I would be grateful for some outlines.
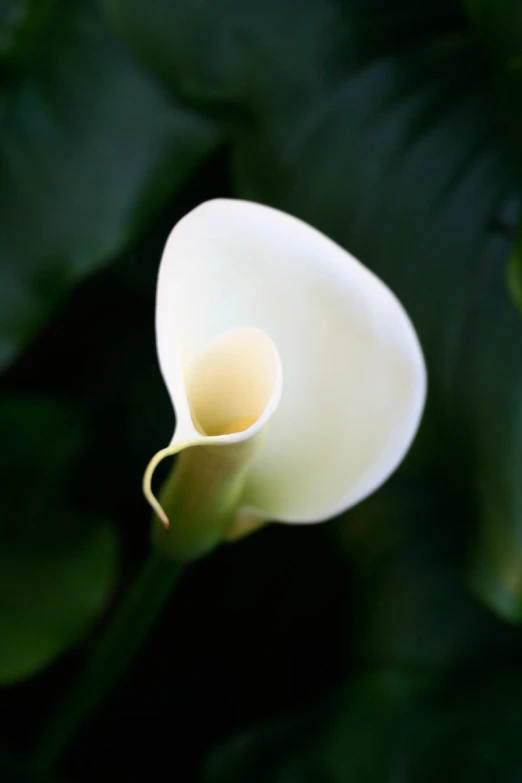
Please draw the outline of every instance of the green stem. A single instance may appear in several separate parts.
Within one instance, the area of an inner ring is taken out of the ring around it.
[[[132,584],[126,597],[102,637],[83,674],[73,686],[55,716],[45,728],[32,757],[31,765],[35,772],[44,773],[51,770],[83,723],[109,692],[124,673],[161,611],[171,591],[183,572],[183,567],[152,552]]]

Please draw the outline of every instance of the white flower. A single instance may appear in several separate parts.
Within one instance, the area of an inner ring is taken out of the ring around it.
[[[144,475],[144,492],[163,523],[168,526],[166,515],[150,489],[153,470],[162,458],[188,448],[213,447],[217,459],[235,444],[252,442],[245,454],[239,490],[234,494],[234,526],[252,526],[253,519],[295,523],[321,522],[349,508],[377,489],[398,466],[416,433],[425,401],[426,375],[422,353],[413,326],[399,301],[376,276],[338,245],[302,221],[269,207],[247,202],[223,199],[203,203],[181,220],[172,230],[161,261],[157,292],[157,346],[161,370],[176,413],[176,428],[170,445],[155,456]],[[203,480],[198,492],[206,493]]]

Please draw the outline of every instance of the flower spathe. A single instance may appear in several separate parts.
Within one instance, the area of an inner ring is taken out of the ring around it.
[[[270,207],[244,201],[220,199],[204,203],[185,216],[171,231],[160,266],[157,290],[156,331],[160,367],[176,413],[176,428],[169,446],[153,458],[144,477],[144,492],[165,525],[168,518],[151,491],[152,472],[162,457],[190,448],[224,449],[253,441],[235,500],[234,517],[294,523],[311,523],[326,520],[360,501],[382,484],[401,462],[418,428],[425,400],[426,380],[424,360],[415,331],[401,304],[385,284],[346,251],[306,223]]]

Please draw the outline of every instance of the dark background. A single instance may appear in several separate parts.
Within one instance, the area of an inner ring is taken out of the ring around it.
[[[373,497],[327,526],[272,526],[236,545],[226,545],[189,569],[124,680],[77,736],[57,771],[56,781],[202,781],[206,783],[413,783],[522,781],[522,427],[522,275],[517,226],[522,153],[522,4],[519,0],[418,2],[407,0],[3,0],[0,5],[0,430],[2,489],[0,499],[0,782],[38,780],[24,769],[33,745],[113,616],[148,549],[150,513],[140,493],[143,467],[172,434],[173,416],[157,367],[153,328],[155,279],[163,244],[174,222],[201,201],[218,196],[246,198],[279,207],[310,222],[346,247],[389,284],[411,314],[426,354],[429,378],[428,407],[415,445],[398,473]]]

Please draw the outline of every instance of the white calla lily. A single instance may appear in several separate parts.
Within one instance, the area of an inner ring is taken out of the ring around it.
[[[160,266],[157,293],[157,346],[161,370],[176,413],[176,428],[170,445],[155,456],[146,470],[143,491],[166,526],[168,517],[151,490],[151,476],[160,459],[183,450],[205,449],[208,460],[228,460],[233,452],[241,455],[240,479],[235,480],[229,536],[253,525],[253,520],[273,520],[288,523],[310,523],[324,521],[362,500],[382,484],[402,460],[417,430],[425,401],[426,379],[424,360],[415,331],[401,304],[384,283],[338,245],[302,221],[274,209],[249,202],[222,199],[202,204],[177,223],[168,240]],[[206,493],[203,482],[197,492]]]

